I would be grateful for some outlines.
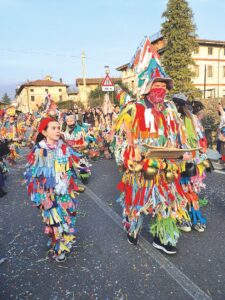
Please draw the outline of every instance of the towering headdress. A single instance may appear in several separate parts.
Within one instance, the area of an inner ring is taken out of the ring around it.
[[[137,95],[142,95],[147,94],[150,90],[153,83],[157,81],[165,82],[168,90],[173,89],[173,82],[171,78],[169,78],[161,65],[159,59],[160,57],[153,45],[151,44],[150,40],[147,36],[141,43],[137,49],[129,65],[129,67],[134,69],[135,77],[135,83],[136,87],[134,93]]]

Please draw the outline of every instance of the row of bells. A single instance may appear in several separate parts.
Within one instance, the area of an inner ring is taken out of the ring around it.
[[[152,180],[158,172],[158,169],[150,166],[145,170],[143,171],[145,179]],[[174,172],[170,170],[166,170],[165,172],[165,176],[167,181],[168,182],[170,183],[174,181],[176,176],[176,172]]]
[[[150,166],[147,166],[149,167],[145,170],[143,170],[144,177],[149,180],[152,180],[158,172],[158,169],[154,167]],[[166,180],[170,183],[174,181],[176,177],[177,173],[174,171],[169,170],[165,170],[165,174]],[[142,171],[143,167],[141,164],[133,164],[128,166],[131,171],[138,172]],[[190,170],[189,176],[195,176],[196,174],[196,165],[192,163],[190,163],[191,165],[189,170]],[[207,170],[211,169],[211,162],[207,159],[203,161],[203,164],[206,169]]]
[[[138,163],[133,163],[131,160],[128,164],[130,171],[138,173],[139,172],[143,170],[143,174],[144,174],[145,179],[150,180],[152,180],[158,172],[158,168],[152,167],[153,166],[148,166],[147,169],[144,170],[142,165]],[[169,182],[173,182],[176,176],[176,173],[170,170],[166,170],[165,173],[166,180]]]

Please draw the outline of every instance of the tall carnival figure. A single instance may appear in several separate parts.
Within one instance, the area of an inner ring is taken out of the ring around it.
[[[50,252],[56,261],[60,262],[65,260],[65,253],[70,251],[75,239],[76,227],[75,229],[77,204],[77,193],[80,189],[77,183],[76,167],[78,163],[79,159],[75,152],[60,139],[60,125],[54,118],[45,118],[40,121],[38,129],[38,135],[36,140],[36,144],[28,157],[28,164],[25,176],[28,192],[35,205],[41,210],[43,222],[45,223],[45,233],[50,237],[48,244],[50,247]]]
[[[177,243],[179,235],[179,230],[177,227],[178,220],[191,220],[186,209],[188,200],[180,183],[182,158],[183,154],[187,152],[192,152],[197,149],[191,149],[187,143],[187,138],[185,129],[177,116],[177,113],[167,101],[164,101],[167,91],[172,89],[173,85],[172,79],[168,78],[161,66],[158,59],[158,55],[153,48],[149,40],[147,38],[139,47],[131,63],[136,73],[136,95],[140,98],[135,102],[129,102],[124,106],[114,125],[115,139],[115,156],[117,163],[124,171],[121,182],[117,185],[121,193],[119,200],[123,208],[123,222],[129,243],[136,245],[143,221],[143,216],[149,214],[152,216],[152,222],[150,227],[150,231],[154,237],[153,246],[158,249],[163,251],[168,254],[174,254],[178,251],[175,247]]]

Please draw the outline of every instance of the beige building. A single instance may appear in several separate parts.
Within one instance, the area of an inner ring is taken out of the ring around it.
[[[72,91],[68,91],[68,99],[69,101],[73,101],[75,104],[78,100],[79,102],[79,97],[78,92]]]
[[[89,106],[89,102],[90,92],[94,90],[100,86],[104,78],[86,78],[86,88],[83,81],[83,78],[78,78],[76,81],[76,85],[78,89],[78,101],[82,102],[86,108],[87,107]],[[112,77],[111,79],[113,83],[115,83],[120,80],[122,79],[120,78],[114,78]]]
[[[195,75],[192,79],[195,86],[202,91],[202,98],[213,98],[211,97],[221,98],[225,97],[225,41],[218,41],[198,39],[197,40],[199,47],[193,54],[193,58],[195,61],[196,65],[193,70]],[[129,69],[129,64],[124,64],[126,65],[121,66],[116,69],[117,71],[121,71],[122,82],[127,85],[129,89],[133,90],[134,86],[134,82],[135,78],[133,69]],[[158,33],[150,37],[151,42],[156,48],[160,55],[162,56],[165,49],[165,41],[162,36]]]
[[[42,80],[28,81],[20,86],[16,91],[17,109],[23,112],[31,112],[36,111],[41,104],[45,102],[45,98],[49,93],[55,102],[67,101],[68,99],[67,89],[68,85],[67,85],[60,81],[61,82],[52,81],[51,76],[47,76]]]
[[[194,70],[195,72],[195,76],[193,79],[194,85],[202,91],[203,98],[221,98],[225,97],[225,41],[221,41],[205,40],[197,39],[199,46],[193,55],[196,65]]]

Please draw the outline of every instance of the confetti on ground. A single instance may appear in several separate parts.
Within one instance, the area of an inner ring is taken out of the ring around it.
[[[16,239],[17,238],[21,235],[19,234],[18,233],[10,243],[9,241],[9,245],[13,244],[13,243]]]
[[[0,264],[4,263],[7,259],[8,258],[4,258],[0,259]]]
[[[41,262],[46,261],[50,259],[47,257],[46,258],[40,259],[35,262],[39,262],[37,263]]]

